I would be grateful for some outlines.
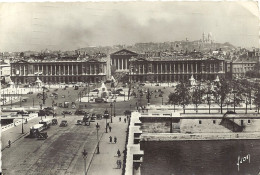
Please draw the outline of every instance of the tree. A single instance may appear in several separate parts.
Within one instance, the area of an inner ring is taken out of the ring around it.
[[[174,105],[174,113],[175,111],[175,105],[178,105],[179,104],[179,100],[180,98],[179,94],[175,93],[170,93],[168,97],[168,101],[169,103]]]
[[[185,115],[185,106],[189,104],[190,100],[190,95],[188,85],[182,82],[176,86],[175,93],[178,93],[176,94],[180,97],[176,100],[178,100],[178,104],[179,104],[183,106],[183,112]]]
[[[199,87],[201,86],[197,86],[193,91],[192,96],[192,103],[194,103],[196,107],[196,112],[198,112],[198,105],[201,104],[201,98],[205,92],[204,90]]]
[[[227,98],[230,91],[230,89],[227,81],[222,79],[221,79],[219,84],[216,85],[214,90],[213,93],[214,98],[216,103],[220,106],[221,110],[221,114],[223,114],[223,105]]]
[[[255,95],[254,93],[255,96],[254,101],[255,106],[256,105],[258,113],[259,115],[260,98],[260,89],[259,86],[257,91],[255,91]]]

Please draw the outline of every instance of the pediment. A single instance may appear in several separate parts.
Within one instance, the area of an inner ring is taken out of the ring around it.
[[[130,56],[135,55],[139,55],[137,53],[130,51],[126,49],[122,49],[122,50],[116,52],[110,55],[132,55]]]

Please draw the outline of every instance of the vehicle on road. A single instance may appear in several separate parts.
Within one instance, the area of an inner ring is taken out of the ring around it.
[[[37,137],[38,140],[44,140],[48,138],[47,132],[40,132]]]
[[[46,129],[50,128],[50,127],[52,124],[52,119],[43,119],[39,121],[39,124],[43,124],[45,128]]]
[[[60,127],[64,127],[68,126],[68,124],[67,120],[62,120],[60,124]]]
[[[71,102],[65,101],[64,104],[64,108],[68,108],[70,103]]]
[[[79,88],[79,86],[75,86],[74,89],[74,90],[78,90]]]
[[[68,111],[63,111],[62,114],[63,116],[65,114],[72,115],[72,112]]]
[[[78,109],[77,109],[74,114],[77,115],[85,115],[87,113],[85,111]]]
[[[77,120],[76,125],[82,125],[83,121],[82,123],[82,120]]]
[[[38,137],[39,133],[45,129],[44,125],[42,124],[36,124],[31,127],[30,128],[30,135],[28,136],[33,137],[35,138]]]
[[[27,99],[22,99],[22,102],[27,102]]]
[[[52,125],[57,125],[58,124],[58,120],[56,119],[52,119]]]
[[[96,98],[95,101],[96,103],[100,103],[104,102],[104,99],[102,98]]]

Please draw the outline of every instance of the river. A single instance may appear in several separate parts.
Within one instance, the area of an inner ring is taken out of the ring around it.
[[[144,175],[257,175],[260,170],[260,140],[224,140],[222,141],[184,141],[162,142],[141,142],[141,148],[144,152],[143,162],[141,166],[141,174]],[[237,166],[239,156],[242,161]]]

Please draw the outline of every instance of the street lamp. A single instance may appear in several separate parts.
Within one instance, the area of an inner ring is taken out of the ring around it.
[[[88,153],[84,148],[84,151],[82,153],[84,161],[84,171],[85,175],[87,175],[86,166],[86,160]]]
[[[101,153],[99,151],[99,141],[98,132],[100,128],[100,126],[97,122],[96,126],[97,132],[97,139],[98,143],[97,148],[97,154]]]
[[[111,114],[110,112],[111,120],[111,124],[112,122],[112,109],[113,105],[112,101],[110,105],[111,109]]]
[[[107,132],[107,120],[109,116],[109,114],[107,110],[107,108],[104,113],[104,117],[106,120],[106,134]]]
[[[115,106],[115,99],[114,101],[114,117],[116,117],[116,113]]]
[[[23,113],[22,116],[22,134],[24,134],[23,121]]]
[[[234,94],[234,113],[235,111],[236,99],[236,93],[238,92],[234,90],[233,92]]]

